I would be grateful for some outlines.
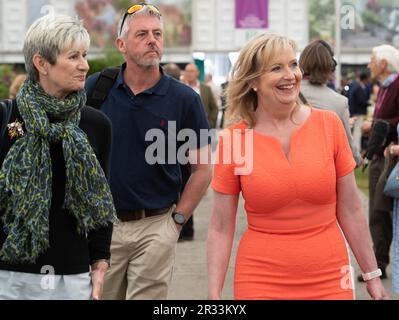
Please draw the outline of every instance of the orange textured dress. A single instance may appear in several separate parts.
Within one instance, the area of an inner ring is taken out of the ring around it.
[[[248,226],[240,242],[236,259],[234,287],[234,299],[354,299],[351,279],[349,258],[343,235],[337,223],[336,208],[336,180],[352,172],[355,165],[342,123],[336,115],[329,111],[311,109],[311,113],[302,126],[295,130],[292,135],[290,149],[290,162],[286,157],[279,141],[274,138],[246,129],[246,124],[241,122],[224,131],[220,137],[218,157],[216,161],[212,186],[216,192],[235,195],[241,192],[245,202]]]

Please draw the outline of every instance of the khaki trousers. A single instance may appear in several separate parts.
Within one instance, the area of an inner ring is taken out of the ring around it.
[[[179,233],[171,215],[176,206],[172,206],[168,213],[162,215],[146,218],[136,221],[120,222],[114,226],[111,245],[111,267],[106,274],[105,279],[103,297],[104,300],[131,300],[138,299],[142,300],[153,299],[166,299],[171,279],[175,257],[176,246],[179,235]]]

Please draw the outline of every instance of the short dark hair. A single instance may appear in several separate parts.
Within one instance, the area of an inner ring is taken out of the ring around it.
[[[181,70],[179,66],[177,64],[173,63],[169,63],[163,66],[163,68],[164,72],[168,75],[169,75],[178,80],[180,80]]]
[[[362,71],[359,76],[359,80],[364,81],[370,78],[370,73],[367,71]]]
[[[335,71],[335,68],[337,64],[333,56],[334,53],[330,45],[326,42],[322,40],[315,40],[305,47],[300,56],[299,63],[304,73],[304,75],[309,77],[309,81],[313,84],[320,85],[327,83],[330,77],[331,73]]]

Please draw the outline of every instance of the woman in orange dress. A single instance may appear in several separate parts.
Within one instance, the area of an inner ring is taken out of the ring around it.
[[[302,76],[296,57],[296,46],[293,41],[284,37],[263,34],[253,39],[244,47],[234,68],[228,90],[228,106],[231,118],[239,120],[221,134],[218,155],[212,185],[214,192],[214,206],[208,234],[208,294],[210,299],[220,299],[231,254],[238,200],[240,191],[245,201],[248,227],[241,240],[237,255],[235,268],[234,299],[354,299],[349,257],[345,242],[346,238],[366,278],[368,291],[373,299],[384,299],[388,298],[380,279],[368,229],[358,194],[353,171],[355,165],[341,121],[333,112],[310,108],[300,103],[298,96]]]

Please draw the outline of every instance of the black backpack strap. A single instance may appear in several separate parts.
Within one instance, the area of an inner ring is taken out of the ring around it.
[[[112,68],[107,68],[102,71],[99,76],[92,91],[91,95],[87,97],[87,105],[100,110],[102,104],[106,99],[110,91],[113,86],[120,71],[120,67],[114,67]]]

